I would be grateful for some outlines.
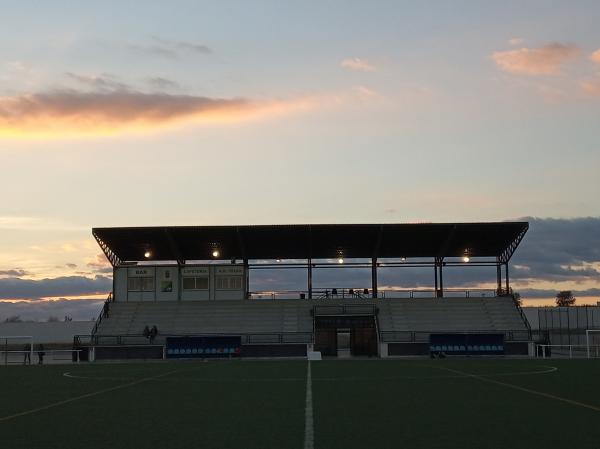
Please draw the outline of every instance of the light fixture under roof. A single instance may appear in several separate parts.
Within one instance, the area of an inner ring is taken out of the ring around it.
[[[462,260],[463,262],[468,263],[470,261],[470,257],[468,255],[464,255],[466,256],[463,256]]]
[[[213,258],[217,258],[221,255],[220,254],[219,250],[216,249],[212,251],[212,256]]]
[[[337,260],[339,264],[343,264],[344,263],[344,259],[341,257],[339,258],[337,259],[339,260]]]
[[[152,254],[151,253],[150,251],[145,251],[144,256],[146,258],[150,258]]]

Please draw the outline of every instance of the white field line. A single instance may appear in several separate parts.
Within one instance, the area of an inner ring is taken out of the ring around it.
[[[233,382],[265,383],[278,382],[304,382],[307,377],[273,377],[251,378],[224,378],[178,377],[174,379],[166,379],[154,378],[148,379],[149,381],[170,382],[213,382],[218,383]],[[384,381],[419,380],[428,380],[451,379],[468,377],[468,374],[452,374],[446,375],[400,376],[372,377],[318,377],[313,380],[320,382],[356,382],[365,381],[369,382]],[[546,368],[542,370],[494,373],[488,373],[485,377],[502,377],[538,375],[551,373],[557,371],[557,367],[542,365],[539,366]],[[65,372],[61,375],[68,378],[78,379],[124,381],[135,380],[135,378],[129,377],[112,377],[86,376],[71,374],[71,372]]]
[[[598,412],[600,412],[600,407],[584,403],[559,396],[508,383],[496,380],[470,373],[441,366],[437,366],[436,368],[463,375],[463,376],[477,379],[486,382],[523,392],[551,399]]]
[[[304,449],[314,449],[314,424],[313,411],[312,388],[311,363],[312,362],[308,361],[307,375],[306,380],[306,390],[305,413],[305,421],[304,444]]]
[[[67,399],[46,405],[10,415],[0,417],[0,423],[5,421],[35,413],[63,405],[80,400],[96,396],[105,393],[129,387],[148,381],[166,376],[174,373],[180,370],[175,370],[155,376],[144,378],[123,384],[99,390],[89,393]]]

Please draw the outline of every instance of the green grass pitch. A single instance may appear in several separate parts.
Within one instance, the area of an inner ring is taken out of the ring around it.
[[[0,366],[0,446],[7,449],[132,448],[174,449],[211,448],[301,449],[305,447],[305,431],[308,361],[233,361],[27,366]],[[600,448],[600,360],[485,360],[477,359],[413,360],[375,360],[328,360],[311,363],[314,447],[318,449],[452,448]]]

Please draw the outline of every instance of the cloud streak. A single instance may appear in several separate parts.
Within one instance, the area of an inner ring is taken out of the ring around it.
[[[580,51],[577,46],[558,43],[553,43],[537,48],[528,48],[524,47],[519,49],[496,52],[492,53],[492,58],[500,69],[509,73],[522,74],[533,76],[546,75],[554,75],[558,74],[562,65],[567,62],[577,57]]]
[[[120,132],[148,130],[185,123],[212,123],[240,121],[282,114],[296,109],[309,107],[312,103],[310,99],[256,101],[243,98],[216,98],[188,95],[175,95],[163,93],[146,93],[130,90],[99,91],[87,92],[75,90],[58,90],[40,93],[0,97],[0,137],[47,137],[68,135],[111,134]]]
[[[376,67],[374,65],[363,59],[357,58],[348,58],[341,61],[341,67],[356,71],[371,72],[376,70]]]

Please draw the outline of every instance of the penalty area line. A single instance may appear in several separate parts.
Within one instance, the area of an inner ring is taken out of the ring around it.
[[[0,422],[4,422],[13,419],[57,407],[80,400],[96,396],[101,394],[110,392],[143,383],[144,382],[163,377],[174,373],[180,370],[175,370],[155,376],[143,378],[138,380],[88,393],[46,405],[10,415],[0,417]]]
[[[484,382],[495,384],[504,387],[550,399],[591,410],[596,412],[600,412],[600,407],[595,406],[559,396],[532,389],[493,379],[462,371],[440,366],[436,366],[436,368],[463,375],[466,377],[474,378]]]

